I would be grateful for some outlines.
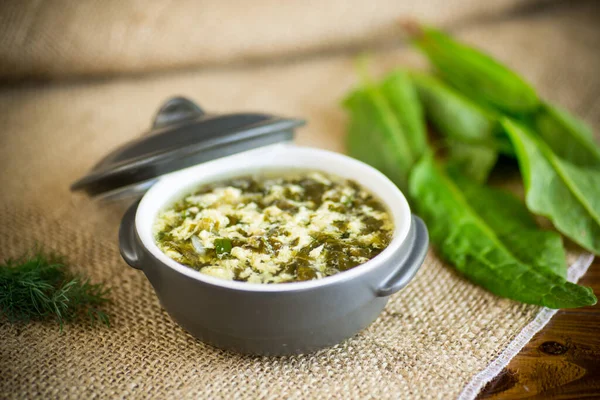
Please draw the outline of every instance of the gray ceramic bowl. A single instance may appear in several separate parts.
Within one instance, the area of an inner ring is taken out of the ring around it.
[[[277,144],[219,159],[163,176],[141,199],[128,210],[122,221],[119,237],[122,256],[129,265],[144,272],[153,286],[163,306],[174,320],[193,335],[206,343],[222,348],[250,354],[277,355],[305,353],[336,344],[354,335],[374,321],[385,306],[390,295],[403,288],[416,273],[423,261],[428,248],[428,237],[426,227],[420,219],[411,215],[407,201],[397,187],[378,171],[363,163],[340,154],[288,144]],[[388,248],[369,262],[334,276],[312,281],[267,285],[223,280],[203,274],[174,261],[161,252],[154,242],[152,226],[158,212],[202,184],[256,172],[277,170],[284,171],[297,168],[319,170],[354,180],[379,197],[386,205],[392,216],[395,226],[394,236]]]

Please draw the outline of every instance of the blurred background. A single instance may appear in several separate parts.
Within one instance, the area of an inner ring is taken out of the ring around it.
[[[445,0],[411,1],[378,0],[369,2],[334,0],[293,0],[289,1],[259,0],[248,3],[237,0],[160,2],[107,0],[103,1],[9,1],[3,2],[1,19],[0,76],[4,79],[94,77],[162,71],[176,69],[288,60],[343,51],[355,51],[385,44],[391,45],[400,41],[399,20],[410,18],[454,29],[485,24],[533,12],[553,5],[551,0],[498,0],[490,3],[473,0]]]

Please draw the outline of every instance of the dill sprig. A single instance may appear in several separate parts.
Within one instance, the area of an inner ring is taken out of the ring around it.
[[[86,315],[93,326],[97,320],[109,327],[109,317],[99,308],[110,301],[107,297],[109,290],[102,284],[92,284],[88,279],[70,272],[65,262],[64,257],[54,254],[45,253],[39,249],[15,259],[9,259],[0,265],[0,317],[6,317],[10,323],[54,320],[59,323],[61,330],[65,322],[71,322]]]

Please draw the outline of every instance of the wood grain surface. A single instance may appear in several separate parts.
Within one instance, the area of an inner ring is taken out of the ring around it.
[[[478,399],[577,399],[600,398],[600,304],[594,306],[571,310],[562,310],[557,313],[546,327],[536,335],[496,378],[485,387],[479,395]],[[598,256],[579,283],[593,288],[596,295],[600,297],[600,260]]]

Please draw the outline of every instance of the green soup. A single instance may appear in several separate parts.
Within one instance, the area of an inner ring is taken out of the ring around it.
[[[224,279],[257,283],[279,283],[317,279],[336,274],[367,262],[386,248],[392,238],[393,224],[389,214],[381,202],[355,182],[319,172],[303,172],[274,177],[268,176],[249,176],[203,186],[159,214],[154,226],[155,239],[160,249],[169,257],[200,272]]]

